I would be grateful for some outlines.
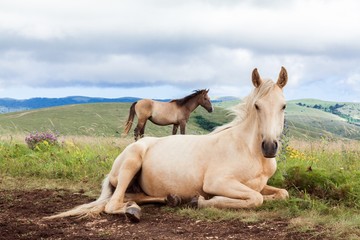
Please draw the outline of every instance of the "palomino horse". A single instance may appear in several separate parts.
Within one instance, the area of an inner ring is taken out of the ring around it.
[[[263,81],[256,68],[252,73],[252,81],[255,88],[245,100],[235,108],[236,118],[231,122],[216,129],[212,133],[205,135],[176,135],[159,138],[147,137],[129,145],[116,159],[109,174],[103,182],[101,195],[96,201],[82,205],[63,213],[48,218],[53,218],[71,216],[83,216],[97,214],[103,212],[111,214],[124,214],[135,222],[140,220],[140,208],[137,204],[152,202],[170,203],[191,200],[193,204],[200,208],[206,207],[227,208],[248,208],[260,206],[264,200],[283,199],[288,198],[288,193],[285,189],[281,189],[267,185],[267,181],[275,172],[277,167],[275,158],[278,148],[279,138],[282,132],[284,123],[284,111],[286,106],[282,88],[286,85],[288,77],[286,70],[282,67],[279,77],[276,83],[270,80]],[[140,191],[129,193],[135,184]]]
[[[148,99],[139,100],[131,105],[128,119],[125,126],[124,133],[126,136],[131,128],[135,115],[137,116],[138,122],[134,132],[135,142],[139,137],[143,137],[146,123],[148,119],[155,124],[163,126],[173,124],[173,130],[172,134],[175,135],[179,126],[181,134],[185,134],[185,127],[192,111],[194,111],[199,105],[205,108],[208,112],[212,112],[213,108],[208,95],[209,90],[198,90],[194,93],[181,99],[176,99],[169,102],[161,102]]]

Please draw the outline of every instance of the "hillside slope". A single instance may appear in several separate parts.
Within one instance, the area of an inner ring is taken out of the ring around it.
[[[97,103],[91,104],[70,105],[59,107],[48,108],[3,114],[0,114],[0,134],[23,133],[27,133],[35,131],[56,131],[63,135],[109,136],[119,136],[123,131],[124,124],[127,119],[129,110],[131,103]],[[201,107],[198,107],[192,114],[187,127],[187,134],[202,134],[207,133],[210,128],[224,123],[230,121],[231,117],[227,116],[227,111],[222,108],[216,108],[213,113],[209,113]],[[151,136],[163,136],[171,134],[172,130],[172,126],[157,126],[148,121],[144,134]],[[131,137],[137,121],[136,119],[129,134]]]
[[[50,130],[59,132],[62,135],[108,136],[121,136],[131,103],[96,103],[92,104],[80,104],[18,112],[4,114],[0,114],[0,135],[17,133],[26,134],[36,131],[46,131]],[[360,139],[360,126],[355,122],[350,122],[346,116],[350,116],[354,119],[359,115],[360,109],[360,104],[352,103],[341,103],[327,102],[315,100],[296,100],[294,101],[288,101],[286,111],[286,125],[288,129],[288,136],[303,139],[313,139],[325,137],[332,138],[339,138]],[[239,103],[239,101],[231,101],[215,104],[215,111],[211,114],[200,107],[193,112],[187,126],[186,134],[203,134],[207,133],[217,126],[231,121],[232,119],[227,108]],[[148,121],[145,132],[146,136],[165,136],[171,134],[172,130],[172,126],[157,126]],[[315,105],[320,105],[325,107],[336,106],[342,106],[335,109],[342,114],[338,115],[331,112],[327,112],[324,108],[314,108]],[[134,128],[137,121],[135,118],[135,122],[128,136],[132,137]]]
[[[303,139],[310,139],[327,137],[328,138],[339,138],[360,139],[360,103],[332,102],[313,99],[302,99],[298,100],[287,101],[286,116],[285,114],[288,136]],[[218,106],[228,108],[241,102],[234,100],[216,104]]]
[[[298,105],[299,102],[304,102],[306,101],[297,100],[295,101],[289,101],[287,105],[286,114],[286,122],[289,129],[289,134],[297,138],[303,138],[307,139],[325,137],[335,138],[339,138],[360,139],[360,127],[354,124],[350,123],[345,119],[335,114],[319,109],[311,107],[303,106]],[[335,105],[336,103],[332,104]]]

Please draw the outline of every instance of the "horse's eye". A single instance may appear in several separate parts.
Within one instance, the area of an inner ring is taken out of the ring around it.
[[[255,106],[256,110],[259,110],[260,109],[258,105],[256,103]]]
[[[286,109],[286,105],[287,104],[283,105],[282,110],[285,110]]]

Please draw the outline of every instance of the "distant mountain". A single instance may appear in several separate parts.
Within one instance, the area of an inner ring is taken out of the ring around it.
[[[24,100],[20,100],[8,98],[0,98],[0,113],[14,112],[19,111],[29,110],[42,108],[46,108],[60,106],[77,104],[94,103],[120,102],[134,102],[139,100],[141,98],[132,97],[110,98],[97,98],[81,96],[69,96],[71,97],[57,98],[33,98]]]
[[[238,97],[228,96],[222,96],[224,97],[219,97],[215,99],[215,101],[220,102],[231,101],[235,101],[240,99]]]
[[[123,103],[134,102],[139,100],[142,98],[132,97],[110,98],[101,98],[81,96],[68,96],[70,97],[58,98],[34,98],[23,100],[14,99],[8,98],[0,98],[0,113],[5,113],[21,111],[53,107],[59,106],[79,104],[94,103],[102,103],[119,102]],[[236,99],[233,97],[222,97],[212,101],[215,102],[223,102]],[[166,102],[172,99],[155,99],[158,101],[162,101]]]

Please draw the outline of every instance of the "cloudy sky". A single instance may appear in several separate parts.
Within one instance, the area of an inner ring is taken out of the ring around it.
[[[75,95],[105,97],[134,96],[148,98],[177,98],[190,94],[193,89],[210,88],[210,97],[230,96],[245,97],[252,87],[250,78],[252,70],[257,67],[262,77],[276,79],[282,65],[288,70],[289,82],[285,90],[286,99],[313,98],[335,101],[360,101],[360,0],[280,0],[276,1],[256,0],[180,0],[176,1],[162,0],[0,0],[0,98],[7,97],[21,99],[33,97],[62,97]]]

